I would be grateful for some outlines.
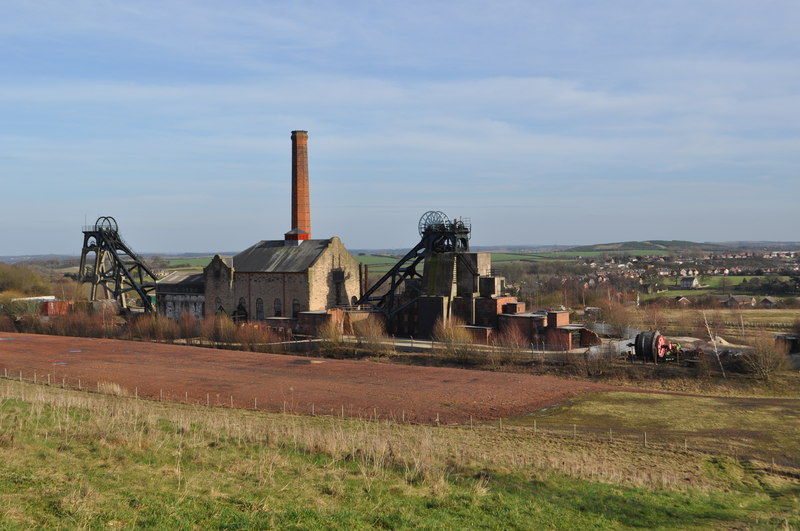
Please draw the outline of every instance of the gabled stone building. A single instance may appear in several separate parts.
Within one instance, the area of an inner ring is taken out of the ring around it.
[[[261,320],[273,317],[297,317],[300,312],[323,310],[352,303],[359,297],[359,262],[346,250],[338,236],[323,240],[305,240],[296,245],[287,245],[287,240],[261,241],[229,259],[216,256],[204,271],[205,283],[206,315],[225,313],[241,320]]]

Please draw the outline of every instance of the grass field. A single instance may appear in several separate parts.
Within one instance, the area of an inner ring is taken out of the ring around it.
[[[558,428],[569,431],[573,425],[601,434],[612,430],[617,432],[617,437],[637,437],[643,440],[645,431],[650,434],[650,444],[680,446],[684,443],[705,451],[768,464],[774,460],[800,470],[800,446],[796,443],[800,436],[800,399],[736,397],[710,397],[663,395],[644,395],[636,393],[607,393],[578,400],[536,415],[513,420],[514,424],[529,425],[536,419],[538,426]]]
[[[791,278],[787,276],[706,276],[699,279],[702,285],[707,286],[701,289],[683,290],[674,288],[679,285],[680,279],[671,279],[665,280],[662,284],[668,290],[660,293],[646,294],[641,295],[641,300],[647,300],[664,297],[672,297],[685,296],[690,298],[705,295],[723,296],[728,295],[746,295],[759,297],[764,297],[763,292],[734,290],[734,288],[740,285],[746,280],[749,282],[753,279],[757,279],[763,282],[770,280],[774,280],[785,281]]]
[[[370,279],[376,274],[381,274],[385,273],[390,269],[398,262],[400,257],[385,256],[379,255],[358,255],[354,257],[362,264],[369,266]]]
[[[168,262],[171,268],[182,269],[201,269],[208,265],[211,261],[212,257],[198,257],[194,258],[172,258],[168,260]]]
[[[684,406],[690,421],[671,411],[654,427],[653,416],[640,414],[642,402],[630,394],[598,395],[537,415],[542,425],[534,432],[530,425],[439,427],[371,422],[327,417],[306,417],[142,401],[123,396],[99,395],[2,380],[0,384],[0,509],[4,528],[199,528],[364,529],[549,528],[758,529],[791,528],[800,525],[797,481],[780,473],[785,465],[769,471],[731,451],[709,454],[692,449],[659,448],[656,440],[649,448],[634,440],[603,441],[583,428],[612,419],[630,429],[673,429],[685,423],[695,434],[722,404],[689,401]],[[773,430],[782,414],[770,410],[764,420],[748,425],[748,429]],[[709,428],[722,429],[751,410],[734,409]],[[797,407],[792,415],[782,415],[787,438],[797,435]],[[550,430],[569,423],[581,423],[575,435]],[[646,402],[652,408],[675,408],[675,403]],[[124,389],[108,388],[109,392],[125,395]]]

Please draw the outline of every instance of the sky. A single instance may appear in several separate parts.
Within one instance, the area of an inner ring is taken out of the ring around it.
[[[339,236],[350,249],[409,248],[418,243],[417,221],[429,209],[472,220],[472,245],[564,245],[657,239],[704,241],[797,240],[800,163],[800,2],[719,0],[493,1],[217,1],[3,0],[0,17],[0,255],[81,254],[82,228],[102,216],[115,216],[124,239],[140,253],[237,252],[262,239],[280,239],[290,228],[291,130],[308,130],[312,238]]]

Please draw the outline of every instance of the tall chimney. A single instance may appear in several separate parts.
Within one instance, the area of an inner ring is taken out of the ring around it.
[[[307,131],[292,131],[291,137],[292,141],[292,209],[291,232],[286,234],[286,240],[306,240],[310,238],[311,230],[308,167],[308,158],[307,145],[308,135]]]

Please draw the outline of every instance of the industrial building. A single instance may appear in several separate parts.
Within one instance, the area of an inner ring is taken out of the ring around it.
[[[290,230],[279,240],[262,240],[232,257],[215,256],[201,274],[175,273],[157,282],[157,309],[165,315],[175,318],[185,311],[199,318],[216,314],[226,314],[238,321],[265,321],[271,325],[302,331],[313,331],[313,325],[321,320],[328,309],[349,305],[360,297],[360,282],[358,262],[347,250],[339,238],[311,239],[310,195],[308,165],[307,131],[293,131],[291,136],[292,144],[292,206]]]
[[[315,334],[321,324],[333,319],[347,330],[354,322],[372,315],[381,318],[390,334],[430,339],[437,321],[447,324],[455,318],[467,328],[477,342],[491,342],[497,334],[512,334],[526,343],[539,348],[564,350],[597,343],[597,337],[579,325],[570,325],[568,311],[526,312],[525,304],[506,294],[504,279],[493,273],[490,253],[469,251],[471,225],[468,219],[450,220],[443,212],[431,211],[424,214],[418,224],[420,241],[384,275],[372,285],[367,285],[367,272],[347,250],[339,238],[311,239],[311,223],[307,131],[292,131],[292,213],[290,230],[279,240],[262,240],[232,257],[216,255],[202,273],[173,273],[157,283],[156,304],[159,313],[177,319],[185,311],[198,318],[220,314],[228,315],[238,322],[253,321],[303,334]]]

